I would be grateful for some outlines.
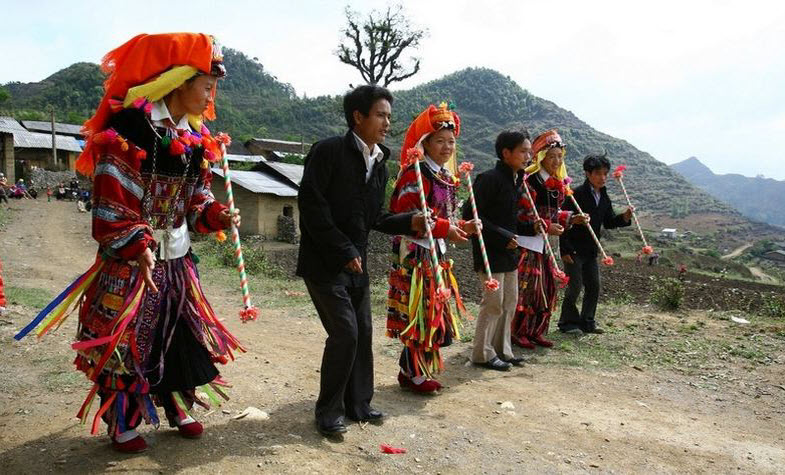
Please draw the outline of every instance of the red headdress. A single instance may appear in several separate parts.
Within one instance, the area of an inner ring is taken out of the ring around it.
[[[565,145],[556,129],[552,129],[543,133],[536,137],[532,144],[532,153],[535,157],[542,149],[558,147],[563,149]]]
[[[140,34],[105,55],[101,63],[101,69],[107,76],[104,85],[105,93],[93,117],[84,123],[82,132],[87,138],[85,147],[76,163],[76,170],[87,176],[92,176],[96,161],[91,136],[104,130],[113,111],[109,100],[123,100],[130,88],[146,83],[175,66],[190,66],[203,73],[210,74],[216,71],[218,76],[222,70],[220,50],[214,53],[214,41],[211,36],[199,33],[168,33],[166,34]],[[212,101],[202,117],[212,120],[216,117]]]
[[[410,149],[416,149],[424,138],[433,133],[444,128],[449,128],[453,129],[456,137],[460,135],[460,116],[449,108],[447,103],[442,102],[438,108],[433,105],[429,105],[421,114],[416,117],[407,130],[401,151],[401,164],[405,165],[409,158],[409,153]]]

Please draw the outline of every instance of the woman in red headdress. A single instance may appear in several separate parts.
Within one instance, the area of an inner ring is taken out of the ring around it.
[[[528,194],[523,190],[519,204],[518,218],[520,223],[529,225],[520,227],[531,232],[544,232],[548,236],[558,236],[573,224],[581,224],[585,222],[585,217],[560,209],[565,199],[566,184],[569,180],[564,162],[566,147],[555,128],[543,133],[532,142],[532,163],[525,170],[527,175],[522,186],[528,187]],[[551,314],[555,306],[557,295],[557,281],[561,275],[560,271],[553,266],[553,260],[547,254],[547,246],[543,246],[541,252],[524,248],[519,262],[519,305],[512,323],[512,342],[524,348],[533,349],[537,345],[550,348],[554,344],[544,337],[548,330]],[[536,223],[535,206],[541,222],[537,225],[530,225]]]
[[[392,268],[389,275],[387,336],[401,339],[404,346],[400,359],[399,385],[404,388],[420,393],[433,393],[443,386],[433,377],[444,369],[440,349],[459,336],[459,314],[465,311],[452,270],[452,261],[447,258],[445,240],[465,242],[468,234],[476,233],[478,228],[475,221],[456,220],[457,205],[456,191],[460,182],[449,168],[449,163],[455,154],[456,140],[460,132],[460,118],[443,103],[440,107],[430,106],[415,119],[407,131],[401,154],[401,169],[391,198],[390,209],[393,214],[421,210],[420,190],[413,160],[420,160],[423,192],[434,223],[432,228],[443,284],[455,298],[456,310],[452,308],[449,300],[440,300],[427,236],[396,236],[393,240]]]
[[[220,47],[210,35],[189,33],[138,35],[104,57],[102,67],[107,76],[104,96],[94,116],[83,125],[88,142],[76,165],[80,172],[93,178],[92,234],[99,246],[95,264],[37,316],[18,336],[17,340],[39,325],[39,336],[62,323],[70,306],[80,303],[75,365],[95,383],[77,416],[86,421],[92,404],[98,407],[92,426],[94,434],[103,418],[115,449],[126,453],[145,450],[146,442],[134,429],[143,421],[159,425],[154,403],[164,408],[169,424],[187,438],[200,437],[204,427],[189,415],[193,404],[208,405],[195,393],[198,387],[213,403],[226,396],[220,386],[225,385],[214,363],[233,359],[233,350],[245,351],[214,314],[202,291],[188,232],[213,233],[239,223],[239,215],[233,216],[210,193],[211,173],[209,163],[220,158],[228,136],[213,136],[201,121],[213,117],[217,79],[225,74]]]

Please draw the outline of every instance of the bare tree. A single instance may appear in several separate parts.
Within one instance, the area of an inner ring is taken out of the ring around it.
[[[416,49],[420,41],[425,36],[426,31],[414,28],[406,16],[402,6],[398,5],[393,7],[389,7],[383,12],[372,10],[363,22],[358,19],[358,14],[347,6],[345,11],[347,24],[342,31],[345,37],[336,53],[340,61],[357,69],[367,84],[380,84],[386,87],[392,82],[401,81],[414,75],[420,70],[420,58],[409,57],[405,62],[400,58],[406,49]]]

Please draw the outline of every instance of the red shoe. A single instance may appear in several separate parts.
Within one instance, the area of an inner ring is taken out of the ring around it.
[[[420,384],[416,384],[408,377],[399,372],[398,379],[399,385],[403,388],[418,393],[433,393],[442,388],[442,385],[436,380],[429,379]]]
[[[554,346],[552,345],[554,345],[552,341],[548,340],[541,336],[537,336],[533,338],[532,337],[532,341],[538,345],[544,347],[549,348]]]
[[[527,338],[525,336],[521,337],[512,336],[511,339],[512,343],[517,346],[528,349],[535,349],[535,345]]]
[[[203,430],[203,425],[196,421],[185,424],[177,426],[180,435],[184,437],[193,439],[201,437]]]
[[[139,453],[145,451],[148,447],[145,440],[141,435],[137,435],[136,437],[125,442],[118,442],[112,437],[112,445],[113,449],[119,452],[124,453]]]

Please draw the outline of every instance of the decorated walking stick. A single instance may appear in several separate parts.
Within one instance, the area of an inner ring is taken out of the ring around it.
[[[545,229],[542,229],[542,233],[544,237],[545,244],[552,264],[555,270],[554,273],[556,278],[561,282],[563,288],[568,284],[569,278],[559,267]],[[532,204],[532,209],[535,215],[537,222],[543,222],[537,210],[536,204],[530,192],[527,181],[529,175],[525,175],[523,181],[524,189],[528,198]]]
[[[623,172],[627,169],[626,165],[620,165],[614,170],[613,174],[614,178],[618,181],[621,186],[623,193],[632,212],[632,215],[641,238],[644,245],[642,249],[643,254],[649,255],[653,253],[653,248],[648,245],[633,206],[630,199],[623,181]]]
[[[597,247],[603,256],[602,263],[607,266],[612,266],[614,262],[613,258],[607,255],[604,250],[589,221],[586,225]],[[580,206],[574,196],[573,191],[567,183],[565,191],[567,195],[571,200],[576,209],[579,214],[584,214]]]
[[[444,286],[434,240],[431,228],[429,224],[429,210],[424,192],[422,177],[419,161],[421,153],[418,149],[412,149],[407,152],[409,162],[413,161],[418,187],[421,207],[425,220],[426,235],[429,241],[429,248],[433,267],[437,285],[437,298],[443,302],[449,299],[452,291]]]
[[[237,264],[237,270],[240,276],[243,301],[244,308],[238,313],[243,323],[248,321],[258,319],[259,310],[251,304],[248,282],[240,240],[239,231],[234,221],[235,212],[229,166],[227,155],[224,150],[222,160],[222,164],[227,203],[231,218],[231,237]]]
[[[485,282],[485,287],[492,291],[497,291],[499,287],[499,282],[492,277],[492,273],[490,267],[482,232],[478,232],[477,235],[480,249],[487,278]],[[472,209],[475,222],[480,223],[470,173],[475,166],[469,162],[463,162],[459,167],[459,172],[465,174],[469,194],[469,198]]]

